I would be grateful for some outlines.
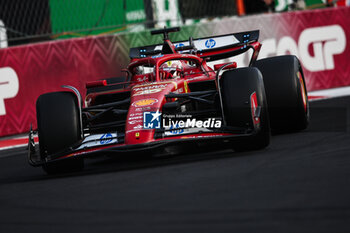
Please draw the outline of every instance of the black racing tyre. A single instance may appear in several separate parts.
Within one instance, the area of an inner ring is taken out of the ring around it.
[[[228,126],[256,129],[256,134],[247,137],[243,137],[237,141],[233,141],[233,149],[237,151],[245,151],[262,149],[268,146],[270,141],[270,128],[268,112],[265,91],[262,76],[259,70],[253,67],[246,68],[240,68],[224,72],[221,79],[220,84],[221,88],[225,120]],[[254,93],[256,94],[257,106],[260,106],[260,117],[259,122],[254,124],[251,99]]]
[[[260,70],[263,76],[265,87],[271,125],[271,129],[275,132],[287,132],[303,130],[307,128],[309,121],[309,106],[303,70],[297,57],[292,55],[287,55],[283,56],[280,56],[269,58],[259,60],[255,62],[254,66]]]
[[[38,99],[36,103],[37,119],[40,154],[42,161],[49,155],[62,151],[77,142],[81,139],[81,122],[77,97],[71,92],[54,92],[41,95]],[[84,166],[84,162],[82,158],[71,158],[53,162],[47,163],[43,165],[43,169],[49,174],[53,174],[81,170]]]

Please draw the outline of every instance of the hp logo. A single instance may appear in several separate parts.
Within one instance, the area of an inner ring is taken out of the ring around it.
[[[205,42],[205,46],[208,48],[212,48],[215,47],[216,43],[217,42],[213,39],[209,39]]]

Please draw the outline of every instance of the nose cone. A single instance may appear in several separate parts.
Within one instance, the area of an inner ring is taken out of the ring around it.
[[[161,113],[162,107],[165,102],[165,95],[177,89],[177,82],[158,82],[147,84],[137,85],[132,88],[131,97],[131,105],[130,105],[126,122],[125,141],[126,144],[136,144],[149,142],[154,141],[154,137],[155,127],[161,126]]]

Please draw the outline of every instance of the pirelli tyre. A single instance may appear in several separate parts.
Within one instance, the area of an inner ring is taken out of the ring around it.
[[[81,120],[79,110],[77,97],[72,92],[54,92],[41,95],[38,99],[36,103],[37,118],[40,155],[42,160],[46,160],[47,156],[62,151],[75,143],[81,139]],[[43,165],[43,169],[49,174],[53,174],[81,170],[84,166],[84,162],[82,158],[71,158],[54,162],[50,162]]]
[[[286,55],[263,59],[256,61],[254,65],[256,67],[261,71],[264,81],[271,125],[271,129],[275,132],[283,132],[298,131],[307,128],[309,121],[309,106],[303,70],[297,57],[292,55]]]
[[[263,80],[260,72],[257,68],[251,67],[246,68],[240,68],[224,72],[220,82],[224,114],[226,125],[234,127],[255,129],[255,134],[247,137],[243,137],[237,141],[233,141],[233,149],[237,151],[243,151],[263,149],[269,145],[270,139],[270,128],[266,98]]]

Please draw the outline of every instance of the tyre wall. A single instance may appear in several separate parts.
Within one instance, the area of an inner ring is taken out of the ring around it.
[[[61,85],[71,85],[77,87],[84,96],[84,82],[111,77],[121,76],[121,69],[126,67],[129,61],[128,51],[130,47],[162,42],[160,37],[151,37],[148,31],[119,35],[81,38],[41,43],[24,46],[12,47],[0,50],[0,136],[23,133],[28,131],[31,123],[36,129],[35,102],[39,95],[48,92],[62,90]],[[294,54],[298,56],[304,68],[308,90],[317,90],[350,85],[350,67],[349,63],[350,45],[350,6],[320,10],[291,12],[278,14],[266,14],[239,18],[235,17],[222,19],[221,21],[211,22],[183,27],[181,33],[172,35],[172,40],[183,40],[191,36],[195,38],[251,30],[260,29],[260,40],[263,44],[259,58],[287,54]],[[248,56],[238,58],[238,65],[246,65]]]

